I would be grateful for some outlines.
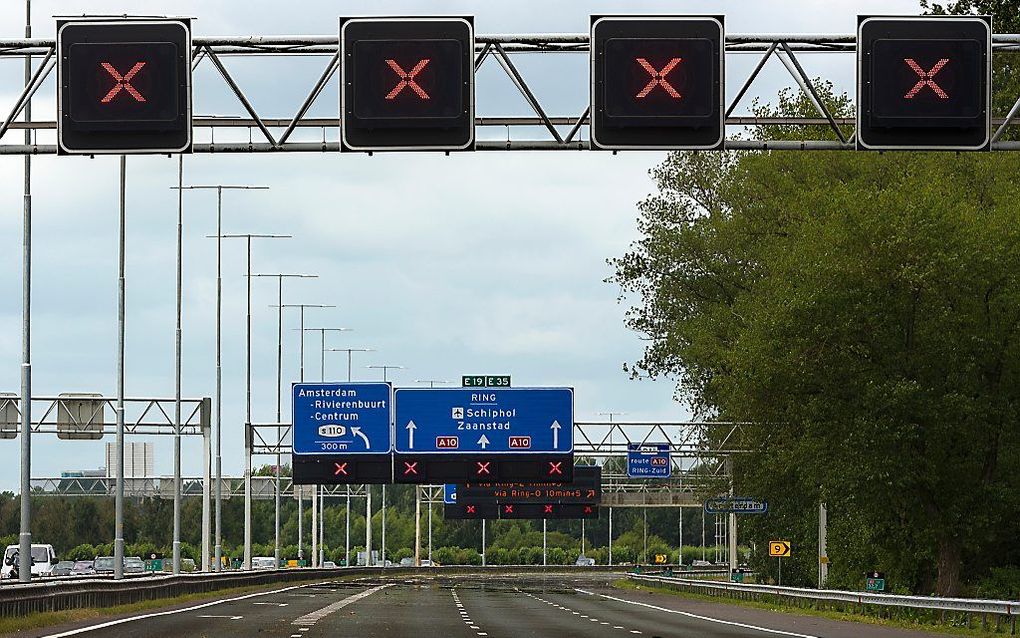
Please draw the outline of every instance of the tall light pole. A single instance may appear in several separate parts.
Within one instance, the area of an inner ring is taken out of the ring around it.
[[[347,380],[352,382],[352,353],[357,352],[367,353],[368,352],[372,352],[375,350],[368,348],[327,348],[326,352],[346,352],[348,356],[348,371]]]
[[[610,505],[608,509],[608,564],[612,566],[613,521],[613,509]],[[608,416],[610,423],[609,439],[610,447],[610,452],[612,452],[613,446],[614,417],[626,414],[622,412],[609,412],[600,412],[599,416]]]
[[[400,370],[407,369],[403,366],[397,365],[368,365],[365,369],[381,369],[383,372],[383,381],[388,383],[388,370]]]
[[[304,382],[304,335],[305,331],[304,322],[305,308],[335,308],[335,305],[313,304],[283,304],[281,297],[280,310],[287,308],[298,308],[300,312],[300,325],[298,329],[300,337],[299,355],[300,359],[300,382]],[[317,496],[317,486],[312,487],[312,567],[316,567],[318,559],[318,544],[317,529],[318,525]],[[303,494],[300,494],[298,500],[298,558],[303,559]],[[278,402],[281,389],[278,385]]]
[[[428,383],[430,388],[434,388],[436,384],[447,384],[451,382],[447,381],[448,380],[429,379],[419,379],[414,382],[423,384]]]
[[[386,508],[387,504],[386,497],[386,484],[383,484],[381,490],[381,557],[383,569],[386,567]],[[387,374],[389,370],[401,370],[406,369],[402,366],[398,365],[370,365],[365,368],[372,369],[381,369],[383,372],[383,381],[388,382]]]
[[[283,320],[283,279],[288,278],[317,278],[317,275],[298,273],[259,273],[250,276],[255,277],[278,278],[278,302],[277,306],[278,313],[277,383],[277,413],[276,418],[277,428],[279,433],[279,425],[282,421],[282,350]],[[275,496],[274,555],[276,568],[280,566],[281,551],[280,546],[281,488],[281,464],[282,460],[278,444],[277,448],[275,478]],[[250,450],[247,450],[245,463],[249,468],[245,475],[250,477],[246,480],[245,491],[245,553],[249,558],[250,564],[251,542],[251,506],[250,465],[251,459]]]
[[[222,196],[224,190],[268,190],[269,186],[237,185],[217,184],[213,185],[192,185],[175,187],[181,190],[217,190],[216,240],[216,305],[215,314],[216,318],[215,339],[216,384],[215,395],[216,404],[214,425],[215,433],[214,439],[215,473],[215,516],[214,549],[215,570],[220,571],[222,563]],[[244,567],[250,570],[250,553],[246,552]],[[251,482],[246,472],[246,486]],[[204,565],[203,570],[209,569]]]
[[[305,328],[304,330],[308,332],[318,332],[320,335],[320,382],[324,382],[325,378],[325,364],[324,366],[326,348],[325,335],[328,332],[340,333],[354,331],[350,328],[335,327],[337,328]]]
[[[324,372],[326,367],[324,366],[326,346],[325,337],[326,332],[334,332],[339,333],[352,331],[352,329],[339,327],[335,328],[304,328],[302,331],[319,332],[320,336],[320,382],[324,382],[325,376]],[[321,566],[324,562],[324,538],[325,500],[325,492],[324,490],[319,493],[319,500],[320,520],[318,529],[319,547],[319,565]]]
[[[26,154],[24,161],[22,284],[23,299],[22,316],[22,351],[20,413],[20,444],[21,460],[19,558],[19,581],[28,583],[31,579],[31,358],[31,231],[32,210],[31,187],[31,154]],[[25,55],[24,76],[26,87],[31,83],[32,71],[31,55]],[[26,14],[25,37],[31,39],[31,0],[26,0]],[[31,96],[24,108],[26,122],[31,121]],[[31,130],[27,126],[24,133],[25,146],[31,145]]]

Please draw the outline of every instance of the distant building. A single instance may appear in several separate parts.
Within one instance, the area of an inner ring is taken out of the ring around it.
[[[124,442],[124,478],[135,478],[150,477],[154,475],[154,444],[150,442]],[[106,476],[111,478],[117,475],[118,460],[115,443],[106,443]]]

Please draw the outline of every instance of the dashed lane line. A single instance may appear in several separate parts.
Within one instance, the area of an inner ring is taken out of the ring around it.
[[[197,611],[224,603],[235,602],[261,596],[278,594],[302,588],[309,585],[296,585],[264,592],[258,592],[235,597],[216,600],[184,608],[143,614],[92,625],[42,637],[43,638],[65,638],[136,621],[153,618]]]
[[[598,623],[602,625],[609,626],[608,622],[601,621],[597,618],[586,615],[548,600],[546,600],[534,594],[528,592],[524,592],[518,589],[517,591],[526,595],[537,601],[541,602],[578,617],[580,619],[585,619],[591,622]],[[614,629],[628,631],[622,626],[613,626]],[[628,630],[633,634],[640,635],[642,632],[635,630]],[[581,590],[575,590],[584,593],[588,593]]]
[[[581,593],[631,605],[643,607],[666,613],[677,615],[713,623],[743,628],[774,635],[788,636],[794,638],[820,638],[815,635],[784,631],[750,624],[724,620],[683,611],[677,610],[603,594],[596,593],[574,588]],[[640,633],[632,631],[631,633]]]

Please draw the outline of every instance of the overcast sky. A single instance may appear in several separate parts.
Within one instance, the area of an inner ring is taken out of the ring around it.
[[[224,197],[224,232],[290,233],[294,239],[263,241],[253,249],[256,272],[318,273],[319,279],[285,281],[284,302],[334,304],[336,309],[306,311],[307,327],[352,327],[354,332],[330,336],[326,347],[370,347],[376,352],[354,357],[355,379],[380,379],[370,364],[405,365],[390,377],[400,386],[422,379],[459,381],[461,374],[511,374],[515,385],[573,385],[577,420],[597,420],[601,411],[625,412],[624,420],[678,420],[690,416],[674,401],[672,380],[629,380],[621,366],[640,357],[643,341],[623,326],[624,311],[605,259],[622,254],[635,238],[636,203],[653,190],[647,171],[663,158],[659,153],[512,153],[440,155],[194,155],[185,158],[185,183],[268,184],[266,192],[227,192]],[[33,390],[36,397],[71,392],[116,393],[118,159],[40,157],[33,162]],[[338,14],[474,14],[477,33],[584,32],[591,13],[724,13],[729,33],[851,33],[857,14],[917,14],[914,0],[797,0],[761,2],[628,1],[402,2],[211,0],[164,2],[33,0],[33,36],[54,37],[54,14],[172,14],[196,17],[195,35],[334,34]],[[128,161],[127,395],[173,396],[174,288],[177,159],[132,156]],[[215,241],[215,194],[201,191],[185,194],[184,394],[195,398],[214,394]],[[18,392],[21,355],[21,281],[22,157],[5,156],[0,165],[0,391]],[[224,245],[224,472],[236,476],[242,464],[245,299],[243,241]],[[290,118],[325,65],[325,59],[231,59],[226,64],[262,115]],[[576,116],[586,107],[588,75],[585,55],[518,55],[517,63],[550,114]],[[276,419],[276,288],[268,279],[254,281],[254,421],[267,423]],[[33,477],[104,465],[102,442],[67,442],[43,435],[33,439]],[[491,59],[478,74],[479,115],[528,115],[527,105]],[[201,65],[195,77],[195,114],[242,115],[242,109],[209,64]],[[824,75],[852,94],[853,56],[813,55],[803,61],[811,76]],[[9,57],[0,63],[0,107],[6,115],[22,83],[22,63]],[[284,387],[298,379],[298,314],[285,315]],[[735,113],[746,113],[750,97],[768,99],[791,81],[775,60]],[[0,489],[17,489],[18,442],[1,441]],[[5,0],[0,6],[2,37],[23,36],[24,2]],[[746,54],[727,60],[728,94],[733,95],[757,59]],[[55,91],[52,76],[33,102],[34,118],[53,120]],[[311,115],[336,117],[336,78],[312,108]],[[319,379],[319,343],[306,338],[306,378]],[[326,353],[326,377],[346,378],[346,354]],[[171,473],[171,441],[163,438],[156,446],[158,475]],[[198,476],[200,443],[186,442],[184,474]],[[21,143],[21,131],[5,135],[3,144]],[[286,390],[282,413],[290,419]]]

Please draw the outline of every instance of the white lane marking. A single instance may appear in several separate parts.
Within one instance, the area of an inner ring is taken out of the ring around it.
[[[620,626],[615,626],[612,628],[620,630],[624,629],[624,627]]]
[[[290,603],[261,602],[254,602],[253,605],[265,605],[272,606],[285,607]]]
[[[197,618],[217,618],[235,620],[243,619],[243,616],[218,615],[198,615]]]
[[[259,596],[278,594],[309,586],[307,585],[296,585],[264,592],[258,592],[235,597],[217,600],[185,608],[138,615],[71,630],[56,634],[47,635],[41,638],[64,638],[135,621],[195,611],[224,603],[240,601]]]
[[[347,606],[356,602],[392,585],[391,583],[371,588],[353,595],[331,604],[325,607],[295,619],[291,624],[309,626],[313,625],[319,620]],[[303,628],[299,631],[308,631]]]
[[[733,626],[776,635],[789,636],[795,638],[820,638],[815,635],[797,633],[774,629],[743,623],[715,618],[672,609],[602,594],[597,594],[602,598],[632,605],[639,606],[663,612],[687,617],[729,626]],[[632,630],[632,633],[641,633],[636,632]]]
[[[630,633],[635,634],[641,634],[642,632],[638,630],[630,630]]]

